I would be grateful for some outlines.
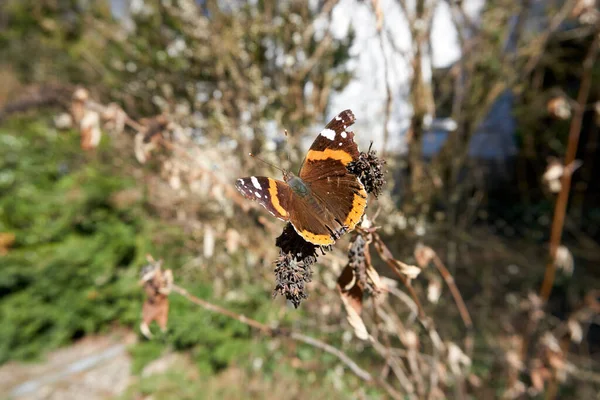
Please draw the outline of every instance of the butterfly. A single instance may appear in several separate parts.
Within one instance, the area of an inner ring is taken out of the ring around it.
[[[351,110],[344,110],[329,122],[316,138],[303,161],[297,176],[290,172],[283,170],[283,181],[261,176],[254,176],[237,179],[236,188],[247,198],[258,202],[275,217],[290,222],[296,231],[303,239],[316,245],[329,245],[334,243],[341,233],[352,230],[363,216],[367,203],[367,192],[358,178],[347,170],[347,165],[359,158],[358,146],[354,141],[354,133],[346,129],[355,122],[355,117]]]

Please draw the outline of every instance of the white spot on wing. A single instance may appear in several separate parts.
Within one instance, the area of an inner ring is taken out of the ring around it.
[[[259,182],[257,178],[253,176],[252,175],[251,180],[253,184],[256,189],[262,190],[262,187]]]
[[[330,129],[323,129],[320,134],[322,136],[332,141],[335,139],[335,131],[334,131]]]
[[[338,121],[342,120],[342,119],[339,115],[335,117],[335,120]]]
[[[339,146],[342,146],[344,144],[341,142],[340,141]]]
[[[255,194],[258,198],[262,198],[261,194],[257,191],[256,190]]]
[[[347,133],[345,131],[341,133],[342,138],[346,138],[347,137]]]

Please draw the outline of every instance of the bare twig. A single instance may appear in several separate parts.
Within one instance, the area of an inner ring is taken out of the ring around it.
[[[317,339],[294,331],[272,328],[260,322],[229,310],[192,295],[185,289],[177,285],[173,285],[172,290],[185,298],[189,301],[207,310],[229,317],[258,330],[262,333],[271,336],[275,336],[288,337],[296,341],[301,342],[322,350],[336,357],[343,363],[358,377],[366,382],[374,382],[381,384],[381,381],[374,378],[370,373],[363,369],[347,355],[337,348]],[[388,391],[389,385],[380,385],[391,395],[393,392]],[[392,397],[396,397],[395,392]]]
[[[569,165],[575,160],[584,114],[585,108],[591,87],[593,67],[598,53],[599,41],[599,35],[596,33],[583,63],[583,73],[580,87],[577,99],[577,106],[570,126],[568,144],[565,158],[564,165]],[[544,279],[540,292],[542,300],[547,301],[551,293],[554,281],[556,268],[555,261],[557,250],[560,245],[568,200],[571,184],[571,173],[565,173],[562,178],[562,185],[556,201],[551,231],[549,258],[546,268]]]
[[[177,285],[173,285],[172,290],[193,303],[202,307],[210,311],[215,312],[233,319],[257,329],[263,333],[273,334],[274,330],[266,325],[240,314],[236,313],[192,295],[185,289]]]
[[[383,358],[388,360],[389,365],[403,387],[407,390],[407,394],[410,398],[414,398],[414,386],[406,374],[401,364],[393,357],[385,357],[389,352],[389,348],[383,345],[377,341],[373,339],[371,343],[373,347]]]
[[[373,381],[373,377],[366,371],[361,368],[348,356],[340,350],[326,343],[314,338],[302,334],[297,332],[290,332],[289,337],[297,341],[313,346],[333,355],[349,367],[355,375],[367,382]]]
[[[448,286],[450,290],[465,326],[467,329],[467,336],[465,340],[465,348],[469,357],[472,355],[473,347],[472,333],[473,327],[473,323],[465,303],[455,283],[454,279],[437,254],[434,253],[433,262],[442,277]]]
[[[419,299],[414,289],[410,283],[407,277],[399,271],[398,263],[399,261],[394,259],[393,255],[389,249],[381,239],[377,233],[373,233],[373,236],[375,247],[380,256],[398,277],[407,289],[418,310],[418,314],[421,319],[426,317],[423,308]]]

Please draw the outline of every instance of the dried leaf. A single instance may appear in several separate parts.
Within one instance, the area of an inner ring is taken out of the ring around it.
[[[72,97],[71,110],[70,110],[73,121],[76,126],[80,126],[80,124],[83,119],[85,111],[85,105],[89,98],[89,92],[83,88],[79,88],[73,93]]]
[[[366,269],[367,278],[371,282],[373,289],[373,293],[377,294],[383,292],[387,289],[387,285],[382,281],[380,276],[373,266],[369,262]]]
[[[413,265],[406,264],[398,260],[394,260],[399,269],[399,271],[405,275],[410,279],[414,279],[417,278],[421,271],[422,270],[418,267]]]
[[[134,151],[136,159],[142,164],[146,162],[149,156],[150,152],[156,148],[156,144],[153,142],[144,143],[144,133],[138,132],[135,137],[134,142]]]
[[[358,284],[358,280],[352,268],[348,265],[343,270],[338,279],[338,289],[347,313],[347,319],[349,323],[353,328],[356,336],[362,340],[367,340],[369,335],[365,325],[360,315],[362,308],[362,302],[363,292]]]
[[[98,113],[94,111],[90,110],[85,110],[82,118],[80,123],[81,145],[82,150],[90,150],[96,148],[100,142],[101,138],[100,117]]]
[[[509,399],[514,399],[518,398],[523,395],[526,391],[526,386],[522,381],[518,380],[517,380],[505,391],[502,397],[502,398]]]
[[[125,127],[125,124],[127,116],[118,104],[114,103],[110,103],[104,110],[101,116],[105,123],[107,128],[114,132],[119,134],[123,132]]]
[[[212,257],[214,253],[215,243],[215,236],[214,232],[210,226],[207,226],[204,233],[203,244],[203,254],[205,258],[210,258]]]
[[[557,159],[552,159],[547,166],[542,178],[546,181],[556,180],[561,178],[564,172],[564,167],[561,162]]]
[[[515,350],[511,350],[507,352],[506,351],[505,358],[507,362],[510,367],[516,370],[521,370],[523,367],[523,363],[521,359],[521,355],[516,351]]]
[[[403,343],[405,344],[407,348],[412,349],[417,349],[419,346],[419,340],[418,336],[413,330],[407,329],[406,330],[404,335],[404,339]]]
[[[575,160],[571,163],[565,167],[559,160],[555,158],[551,158],[544,173],[542,177],[543,182],[547,185],[549,190],[553,193],[557,193],[561,190],[562,186],[562,182],[561,182],[563,175],[567,174],[571,174],[578,168],[583,164],[580,160]]]
[[[146,294],[146,299],[143,305],[142,312],[142,322],[140,326],[140,330],[147,338],[151,338],[152,336],[149,326],[155,320],[163,332],[166,331],[168,320],[169,303],[168,296],[171,290],[173,282],[173,277],[171,269],[162,271],[161,266],[162,262],[158,261],[150,264],[142,269],[141,283]]]
[[[414,252],[414,256],[416,260],[418,266],[422,268],[427,268],[430,263],[435,257],[435,251],[431,248],[420,243],[418,243],[415,248]]]
[[[573,342],[578,344],[582,342],[583,336],[583,331],[582,327],[580,323],[574,319],[569,319],[567,323],[568,329],[569,329],[570,337]]]
[[[61,130],[65,130],[71,128],[73,125],[73,119],[71,115],[68,113],[64,112],[54,117],[54,124],[57,129]]]
[[[374,235],[374,243],[377,250],[381,258],[390,266],[395,269],[399,272],[407,276],[408,279],[413,279],[417,277],[420,273],[421,269],[416,266],[406,264],[400,261],[395,259],[390,251],[387,247],[381,240],[379,236]]]
[[[547,109],[549,114],[553,117],[557,119],[564,120],[570,118],[572,113],[570,104],[564,96],[558,96],[549,100],[547,104]]]
[[[561,349],[560,344],[557,338],[550,332],[545,332],[541,339],[541,344],[551,351],[554,352],[561,352]]]
[[[237,230],[231,228],[226,231],[226,248],[228,253],[231,254],[236,253],[239,246],[241,238],[241,236]]]
[[[5,232],[0,232],[0,255],[4,255],[8,253],[8,249],[12,246],[16,238],[16,237],[13,233]]]
[[[436,279],[431,279],[429,282],[427,290],[427,297],[430,302],[436,304],[441,296],[442,286],[440,281]]]
[[[530,377],[532,386],[537,394],[544,390],[545,384],[546,381],[551,378],[550,372],[543,364],[541,360],[537,359],[533,359],[531,363],[530,372]]]
[[[574,268],[574,259],[572,254],[568,248],[564,245],[560,245],[556,251],[555,260],[555,264],[557,268],[561,270],[566,274],[570,276],[573,272]]]
[[[467,379],[470,385],[475,388],[479,388],[483,385],[483,381],[481,378],[474,374],[470,374]]]
[[[571,16],[577,18],[581,24],[588,25],[594,25],[600,18],[600,12],[597,8],[595,4],[595,0],[579,0],[572,9]]]
[[[447,343],[447,351],[448,363],[452,371],[456,375],[460,375],[463,367],[469,367],[471,364],[471,360],[462,350],[459,346],[452,342]]]

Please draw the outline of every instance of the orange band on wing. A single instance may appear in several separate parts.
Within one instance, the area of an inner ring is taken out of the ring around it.
[[[341,161],[344,166],[351,162],[352,162],[352,155],[344,150],[338,150],[326,149],[322,151],[310,150],[305,158],[309,161],[318,160],[333,159]]]
[[[314,234],[306,230],[303,230],[298,232],[304,239],[314,244],[319,245],[326,245],[333,244],[334,240],[330,235],[326,234],[322,235],[318,234]]]
[[[344,223],[348,228],[350,230],[354,229],[354,228],[364,213],[366,206],[367,198],[367,194],[365,190],[361,189],[358,194],[355,194],[353,200],[352,208]]]
[[[288,216],[287,215],[287,212],[281,205],[279,201],[278,195],[278,191],[276,181],[270,178],[268,178],[269,186],[269,191],[271,203],[277,212],[284,217]]]

